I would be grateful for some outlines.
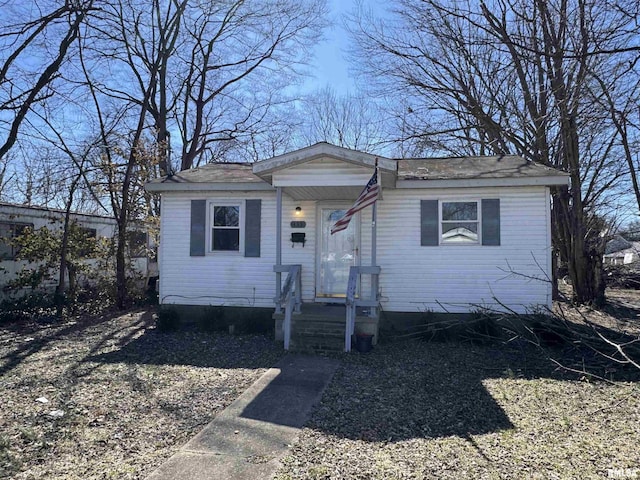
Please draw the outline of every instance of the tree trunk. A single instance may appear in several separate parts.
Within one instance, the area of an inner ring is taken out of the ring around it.
[[[64,296],[67,265],[67,255],[69,236],[70,214],[71,200],[73,196],[75,188],[75,183],[74,181],[65,213],[65,214],[60,252],[59,273],[58,282],[54,295],[54,302],[56,309],[56,314],[58,317],[62,317],[65,301]]]
[[[76,313],[77,309],[77,268],[73,263],[69,263],[67,266],[69,280],[68,297],[70,300],[70,308],[72,313]]]
[[[551,252],[552,258],[551,276],[552,288],[552,300],[559,300],[560,296],[558,284],[558,255],[557,251],[554,247]]]
[[[126,209],[123,201],[123,207],[120,213],[120,218],[118,218],[118,226],[116,252],[116,307],[123,310],[127,306],[128,294],[126,272],[126,243],[127,221],[127,213],[128,205],[127,205]]]

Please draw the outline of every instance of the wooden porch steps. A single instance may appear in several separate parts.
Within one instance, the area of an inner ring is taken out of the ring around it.
[[[291,337],[290,350],[298,352],[313,353],[319,353],[340,352],[344,351],[345,322],[344,313],[341,318],[330,315],[307,314],[303,313],[292,317],[292,333]]]
[[[292,315],[291,328],[290,351],[305,353],[321,353],[344,352],[344,340],[346,320],[346,313],[344,305],[303,304],[301,313]],[[283,320],[284,316],[275,314],[274,318]]]
[[[291,328],[290,351],[302,353],[339,353],[344,352],[346,317],[346,310],[344,305],[303,304],[301,313],[294,313],[291,318]],[[274,314],[273,319],[280,320],[284,319],[284,314]],[[357,315],[356,320],[372,320],[368,317]]]

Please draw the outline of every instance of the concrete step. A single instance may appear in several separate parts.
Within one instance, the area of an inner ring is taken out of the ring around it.
[[[335,331],[324,330],[320,329],[302,329],[298,328],[296,329],[292,329],[292,337],[324,337],[328,339],[339,338],[343,339],[345,334],[344,329]]]
[[[297,336],[293,335],[291,339],[290,349],[297,352],[313,353],[328,352],[340,352],[344,351],[344,337],[340,338],[335,337],[317,336]]]
[[[317,322],[326,323],[333,324],[331,323],[344,324],[346,321],[346,315],[338,316],[312,315],[308,314],[296,314],[292,316],[292,321],[297,322]]]
[[[344,331],[346,326],[346,322],[339,323],[337,322],[306,321],[299,322],[298,321],[292,321],[292,329],[312,329],[332,331]]]

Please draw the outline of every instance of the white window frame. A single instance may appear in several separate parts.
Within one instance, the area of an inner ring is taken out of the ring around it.
[[[439,200],[438,211],[439,245],[446,246],[473,246],[482,244],[481,233],[482,235],[481,229],[482,223],[481,200],[474,198],[456,198],[454,199]],[[477,240],[472,242],[449,242],[443,241],[443,223],[477,223]],[[443,203],[476,203],[477,220],[465,220],[447,221],[443,220]]]
[[[5,245],[5,246],[11,250],[11,255],[3,259],[0,255],[0,260],[11,261],[16,261],[16,257],[19,252],[19,247],[11,244],[12,240],[18,237],[17,231],[18,227],[26,228],[30,228],[33,233],[34,229],[34,224],[30,222],[25,222],[10,220],[2,220],[0,223],[9,227],[10,231],[10,235],[8,237],[4,237],[0,239]]]
[[[208,201],[207,235],[206,236],[208,254],[225,255],[238,255],[244,252],[245,221],[244,217],[245,213],[245,201],[236,199],[212,199]],[[213,245],[213,240],[214,236],[213,229],[216,228],[233,229],[237,228],[239,231],[239,243],[238,250],[214,250]],[[214,227],[214,217],[215,207],[237,207],[239,210],[239,223],[238,227]]]

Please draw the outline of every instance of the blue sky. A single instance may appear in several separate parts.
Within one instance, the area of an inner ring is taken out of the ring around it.
[[[356,88],[354,76],[349,72],[348,62],[346,56],[350,40],[349,35],[343,26],[345,14],[352,12],[356,4],[356,0],[329,0],[328,5],[330,10],[329,19],[329,24],[324,33],[325,39],[316,46],[315,55],[310,64],[310,74],[316,76],[307,80],[304,86],[305,90],[314,90],[329,85],[339,94],[354,93]]]

